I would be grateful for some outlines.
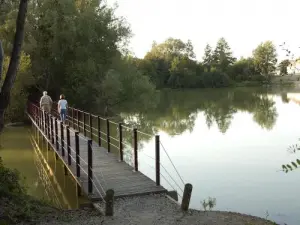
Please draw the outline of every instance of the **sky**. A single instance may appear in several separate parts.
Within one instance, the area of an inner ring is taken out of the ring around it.
[[[251,56],[253,49],[263,41],[270,40],[278,47],[278,53],[279,59],[285,59],[284,52],[280,49],[279,45],[285,41],[295,55],[300,57],[300,38],[299,17],[297,17],[300,7],[300,0],[107,0],[108,4],[114,4],[116,1],[119,6],[115,14],[125,18],[130,25],[133,33],[129,47],[132,52],[138,57],[143,57],[151,48],[153,41],[160,43],[164,41],[169,37],[178,38],[184,41],[191,40],[198,60],[202,59],[205,45],[208,44],[214,46],[220,37],[224,37],[228,42],[233,52],[234,56],[238,58],[242,56]]]

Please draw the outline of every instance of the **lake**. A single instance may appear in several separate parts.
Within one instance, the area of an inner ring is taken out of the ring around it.
[[[48,151],[47,150],[45,142],[40,137],[31,143],[31,139],[33,132],[30,127],[9,127],[11,128],[6,128],[1,138],[1,142],[0,157],[2,157],[4,164],[8,167],[20,171],[21,176],[25,178],[23,182],[27,188],[28,194],[38,199],[45,201],[58,208],[71,209],[75,209],[88,202],[85,196],[77,198],[76,185],[74,179],[70,176],[65,176],[64,173],[63,163],[59,160],[55,160],[54,150]]]
[[[138,127],[139,153],[139,169],[154,180],[154,170],[155,164],[153,159],[155,146],[153,134],[159,134],[161,142],[161,171],[162,185],[170,190],[176,189],[181,196],[183,185],[171,164],[164,150],[169,154],[185,183],[193,184],[191,207],[197,209],[203,209],[201,202],[209,197],[216,198],[216,205],[214,210],[222,210],[239,212],[270,219],[282,224],[295,225],[300,224],[300,218],[299,213],[300,203],[297,199],[300,183],[299,179],[300,171],[296,170],[286,173],[282,170],[282,166],[297,160],[299,154],[291,151],[289,146],[299,143],[300,133],[300,89],[290,88],[265,89],[257,88],[239,88],[235,89],[216,89],[173,91],[169,90],[160,92],[150,108],[128,107],[123,109],[118,118],[129,127]],[[7,128],[2,136],[0,154],[7,166],[18,169],[26,178],[25,182],[28,187],[28,193],[40,199],[43,199],[60,208],[76,208],[80,205],[86,203],[86,198],[76,198],[76,185],[71,176],[65,176],[62,163],[56,159],[52,151],[47,151],[45,144],[39,137],[37,142],[39,149],[33,148],[30,138],[29,128]],[[131,150],[125,146],[125,160],[130,163],[132,159]],[[130,142],[132,135],[132,129],[126,133],[124,128],[124,140]],[[117,129],[112,127],[112,134],[117,138]],[[169,176],[164,167],[170,174],[174,181]],[[112,142],[116,147],[117,143]]]
[[[300,181],[300,171],[294,171],[286,173],[282,171],[282,164],[287,164],[296,160],[299,155],[288,150],[289,146],[299,143],[300,133],[300,91],[293,88],[275,89],[245,88],[237,89],[194,90],[180,91],[164,91],[160,95],[154,109],[148,109],[143,112],[135,108],[135,112],[125,111],[120,115],[128,125],[134,126],[147,133],[160,135],[161,142],[173,161],[185,182],[193,183],[193,192],[191,202],[191,206],[196,209],[203,209],[201,202],[209,197],[216,198],[216,206],[214,210],[234,211],[253,215],[274,220],[279,223],[285,222],[290,225],[300,225],[300,202],[298,201]],[[139,133],[139,138],[142,142],[139,153],[139,169],[154,179],[154,148],[154,139]],[[182,188],[182,185],[161,147],[162,163]],[[164,177],[171,181],[165,171],[161,168]],[[163,185],[172,189],[168,183],[163,179]],[[175,182],[170,182],[172,186],[182,193],[176,186]]]

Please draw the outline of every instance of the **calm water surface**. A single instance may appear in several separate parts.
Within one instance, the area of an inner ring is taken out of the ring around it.
[[[144,112],[125,112],[121,115],[127,123],[139,128],[148,133],[159,133],[162,143],[186,182],[190,182],[194,186],[191,203],[192,208],[202,209],[201,201],[210,197],[216,198],[217,204],[214,209],[240,212],[271,219],[277,222],[292,225],[300,225],[300,202],[298,201],[300,181],[300,171],[296,170],[288,173],[283,173],[281,166],[296,160],[299,154],[287,151],[290,145],[297,144],[300,137],[300,106],[297,102],[300,97],[300,91],[292,89],[264,90],[248,88],[244,89],[189,91],[169,91],[161,94],[156,105],[155,109]],[[139,154],[139,169],[154,179],[154,160],[149,157],[154,157],[154,139],[139,133],[139,138],[144,141]],[[162,163],[172,175],[177,183],[182,185],[162,149]],[[172,189],[168,183],[163,179],[163,185]],[[164,177],[168,177],[163,168],[161,168]],[[175,189],[176,184],[170,182]],[[182,192],[177,188],[179,195]]]
[[[152,135],[158,133],[161,139],[161,160],[163,167],[161,169],[163,186],[177,190],[181,196],[182,184],[164,152],[165,148],[185,181],[194,185],[191,203],[191,207],[202,210],[201,201],[210,197],[216,198],[217,204],[214,209],[240,212],[271,219],[283,224],[300,225],[300,204],[298,200],[300,181],[300,171],[296,170],[288,173],[284,173],[281,166],[297,159],[299,154],[288,151],[288,146],[297,144],[300,136],[300,90],[292,89],[280,89],[266,90],[246,88],[248,89],[230,89],[191,91],[170,91],[162,92],[153,104],[154,108],[143,110],[138,107],[127,107],[131,110],[123,110],[121,117],[128,126],[133,126],[151,135],[150,137],[139,132],[139,167],[141,171],[154,179],[154,140]],[[2,138],[3,147],[0,151],[0,155],[8,166],[20,170],[22,175],[26,177],[26,183],[30,194],[39,198],[49,200],[55,205],[65,208],[75,208],[85,200],[76,199],[76,187],[70,176],[64,176],[61,162],[56,161],[52,151],[48,152],[43,143],[39,142],[41,152],[34,150],[30,142],[29,135],[26,128],[12,128],[6,130]],[[132,130],[127,133],[124,129],[124,139],[131,140]],[[127,162],[131,160],[130,149],[125,146]],[[174,177],[175,182],[170,179],[164,168]],[[112,134],[117,135],[116,129],[112,128]]]
[[[64,175],[64,170],[62,162],[55,159],[54,151],[48,151],[45,144],[40,137],[35,144],[31,142],[31,136],[29,132],[30,127],[16,127],[12,128],[6,128],[1,139],[2,148],[0,150],[0,157],[2,157],[5,165],[11,168],[17,169],[25,179],[24,181],[28,191],[28,194],[33,196],[39,199],[44,200],[59,208],[73,209],[78,208],[80,204],[86,203],[87,199],[83,197],[77,199],[76,185],[72,177]]]

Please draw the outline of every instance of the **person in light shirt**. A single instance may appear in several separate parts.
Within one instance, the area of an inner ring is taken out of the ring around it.
[[[60,100],[58,102],[58,111],[60,115],[61,120],[64,124],[66,119],[67,114],[67,110],[68,104],[66,100],[65,101],[65,97],[62,93],[60,96]]]
[[[43,95],[40,100],[40,106],[44,112],[51,113],[52,103],[53,103],[51,98],[48,94],[47,96],[47,91],[45,91],[44,90]]]

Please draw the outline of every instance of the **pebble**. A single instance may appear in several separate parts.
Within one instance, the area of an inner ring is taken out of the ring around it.
[[[114,217],[106,217],[95,212],[95,210],[72,210],[68,216],[68,220],[63,220],[61,214],[57,220],[45,221],[40,222],[41,225],[95,225],[163,225],[241,225],[271,225],[275,223],[256,217],[237,213],[227,212],[208,211],[208,212],[194,210],[190,210],[186,213],[183,213],[180,209],[179,205],[171,201],[165,195],[146,195],[148,196],[130,197],[115,200],[114,213]],[[104,205],[100,203],[100,207],[104,207]]]

